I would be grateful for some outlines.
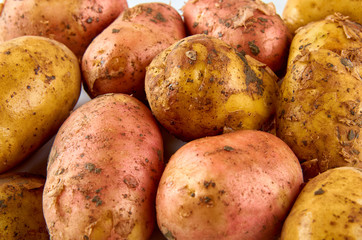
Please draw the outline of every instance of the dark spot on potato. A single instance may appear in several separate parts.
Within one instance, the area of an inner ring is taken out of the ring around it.
[[[198,22],[194,22],[193,24],[193,28],[195,28],[200,24]]]
[[[353,66],[353,64],[349,59],[345,58],[341,58],[340,60],[341,62],[344,66],[352,68]]]
[[[131,175],[126,175],[123,180],[123,181],[127,186],[129,188],[137,188],[137,187],[139,183],[137,182],[136,178]]]
[[[230,152],[231,151],[235,151],[233,150],[235,149],[230,146],[224,146],[224,148],[222,148],[226,151]]]
[[[120,31],[120,29],[112,29],[112,33],[119,33]]]
[[[5,204],[5,200],[0,200],[0,208],[5,208],[8,206]]]
[[[318,189],[318,190],[314,192],[314,195],[322,195],[325,191],[321,188]]]
[[[163,15],[159,12],[158,12],[155,17],[155,19],[156,19],[161,22],[166,22],[166,20]]]
[[[350,129],[352,130],[349,130],[348,135],[348,140],[351,141],[355,138],[356,134],[355,134],[354,130]]]
[[[254,54],[256,57],[260,52],[260,51],[259,47],[255,44],[255,40],[251,41],[249,41],[248,44],[250,49],[253,55]]]
[[[40,66],[37,66],[34,70],[35,75],[38,75],[39,69],[40,71]]]
[[[171,233],[168,229],[166,233],[164,233],[164,236],[169,240],[175,240],[177,239],[173,236],[172,231]]]
[[[91,17],[90,17],[85,21],[90,24],[91,23],[93,22],[93,18]]]
[[[204,183],[203,183],[205,188],[207,189],[209,186],[214,187],[216,186],[215,181],[214,183],[211,179],[210,181],[204,181]]]
[[[10,55],[11,53],[9,50],[5,52],[6,55]]]

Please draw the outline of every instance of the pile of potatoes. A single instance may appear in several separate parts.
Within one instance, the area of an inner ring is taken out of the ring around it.
[[[362,235],[362,144],[360,136],[362,125],[362,3],[354,0],[329,0],[327,5],[317,0],[287,0],[282,16],[276,13],[274,4],[256,0],[187,0],[180,11],[168,4],[157,2],[143,3],[130,8],[126,0],[28,1],[6,0],[0,6],[0,239],[51,239],[55,240],[152,239],[186,240],[191,239],[285,239],[360,239]],[[21,164],[32,160],[46,143],[52,146],[47,153],[43,174],[19,171]],[[77,104],[83,91],[90,98],[85,104]]]

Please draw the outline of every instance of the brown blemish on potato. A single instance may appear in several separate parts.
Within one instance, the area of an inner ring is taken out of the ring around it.
[[[131,175],[126,175],[123,180],[123,181],[127,186],[129,188],[133,188],[131,189],[137,188],[139,184],[136,178]]]

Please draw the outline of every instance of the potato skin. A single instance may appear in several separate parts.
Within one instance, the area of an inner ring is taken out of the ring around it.
[[[167,239],[230,239],[259,239],[272,239],[280,233],[282,223],[299,192],[303,182],[302,171],[297,158],[287,145],[273,135],[265,132],[252,130],[241,130],[231,133],[198,139],[190,142],[179,149],[171,158],[164,171],[159,184],[156,200],[157,221],[160,229]]]
[[[349,239],[358,240],[362,235],[362,229],[361,224],[362,220],[361,203],[362,195],[360,190],[362,189],[362,170],[357,168],[349,167],[342,167],[328,170],[312,179],[307,183],[299,195],[288,216],[283,226],[281,240],[301,240],[307,238],[311,240],[328,239]]]
[[[43,205],[44,216],[52,239],[148,239],[153,231],[155,220],[154,202],[158,182],[164,167],[163,158],[163,145],[160,131],[149,109],[133,97],[123,94],[106,94],[89,101],[73,112],[60,129],[56,137],[49,155],[46,184],[44,188]]]
[[[275,72],[282,71],[285,67],[291,38],[291,34],[281,18],[277,14],[273,3],[266,4],[259,0],[225,0],[221,1],[217,0],[188,0],[182,9],[186,27],[190,34],[199,34],[204,33],[219,38],[237,49],[237,51],[245,53],[266,64]]]
[[[0,41],[5,41],[19,36],[28,35],[42,36],[51,38],[63,43],[68,47],[80,58],[91,41],[95,37],[116,18],[124,9],[128,7],[126,0],[96,0],[92,1],[86,0],[62,0],[64,1],[50,0],[45,1],[39,0],[18,1],[16,0],[7,0],[4,3],[0,18]]]
[[[291,33],[294,33],[300,27],[307,25],[308,23],[321,20],[328,16],[338,12],[344,15],[349,16],[351,20],[362,24],[362,13],[361,2],[358,0],[347,0],[343,1],[339,0],[288,0],[285,6],[283,11],[282,16],[285,22]]]
[[[287,72],[282,84],[277,106],[276,131],[277,136],[284,140],[292,149],[301,161],[306,179],[314,176],[331,168],[345,166],[362,167],[362,142],[360,137],[362,113],[361,107],[362,85],[362,27],[347,20],[340,16],[329,17],[325,20],[309,24],[299,29],[291,45],[291,49]]]
[[[185,29],[182,19],[179,13],[169,5],[162,3],[144,3],[131,8],[127,9],[90,44],[85,53],[82,60],[82,70],[85,82],[85,89],[91,98],[107,93],[122,93],[131,94],[142,101],[145,100],[144,85],[144,79],[147,66],[157,54],[178,40],[186,36]]]
[[[215,135],[240,129],[259,129],[268,124],[274,113],[278,89],[276,82],[277,78],[273,72],[265,65],[247,55],[238,54],[231,46],[216,38],[202,34],[198,34],[180,40],[155,57],[147,69],[145,81],[145,88],[148,102],[155,117],[171,134],[182,140],[187,141],[211,135]]]
[[[62,123],[69,115],[76,103],[79,97],[81,84],[81,80],[79,63],[75,55],[64,45],[53,40],[42,37],[30,36],[24,36],[4,42],[0,44],[0,117],[1,121],[0,130],[0,172],[4,172],[13,167],[26,158],[54,135]]]
[[[45,240],[49,239],[49,235],[47,231],[42,209],[42,195],[45,179],[43,176],[27,173],[11,173],[0,175],[0,224],[1,228],[0,233],[0,238],[10,240],[26,239],[31,240]]]

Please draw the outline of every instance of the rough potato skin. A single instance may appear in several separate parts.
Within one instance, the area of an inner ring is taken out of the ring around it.
[[[200,34],[184,38],[171,46],[155,57],[147,69],[145,81],[145,87],[147,98],[153,113],[159,122],[173,135],[182,140],[187,141],[202,137],[233,131],[239,129],[260,129],[269,123],[274,113],[278,87],[276,83],[277,78],[274,74],[266,65],[259,62],[247,55],[238,54],[233,48],[215,37]]]
[[[184,24],[180,15],[176,10],[169,5],[162,3],[145,3],[126,10],[90,44],[85,53],[82,60],[82,70],[85,82],[85,88],[90,97],[92,98],[105,93],[122,93],[131,94],[142,101],[145,101],[144,84],[144,80],[146,68],[155,56],[160,52],[175,42],[186,36]]]
[[[63,43],[68,47],[80,58],[93,38],[95,37],[115,19],[116,19],[123,10],[128,7],[126,0],[67,0],[60,1],[56,0],[30,0],[24,1],[8,0],[4,2],[2,11],[0,13],[0,40],[5,41],[19,36],[28,35],[42,36],[51,38]]]
[[[23,239],[32,240],[45,240],[49,239],[49,235],[47,231],[42,209],[42,195],[45,179],[43,176],[26,173],[10,173],[6,174],[0,175],[0,239],[13,240]]]
[[[362,9],[360,0],[308,0],[288,0],[284,8],[282,15],[285,23],[293,35],[297,29],[308,24],[308,23],[321,20],[328,16],[338,12],[346,16],[349,16],[351,20],[362,24]]]
[[[237,49],[237,51],[245,53],[266,64],[275,72],[277,72],[285,68],[291,38],[291,34],[281,18],[277,14],[273,3],[266,4],[259,0],[225,0],[221,1],[217,0],[188,0],[182,9],[186,27],[190,34],[200,34],[202,33],[219,38]]]
[[[133,240],[148,239],[152,233],[155,222],[155,196],[158,182],[164,167],[163,158],[163,146],[161,133],[149,109],[133,97],[123,94],[106,94],[91,100],[73,112],[60,129],[56,137],[49,155],[46,184],[44,188],[43,205],[44,215],[52,240],[89,239],[128,239]]]
[[[292,208],[283,226],[281,240],[303,240],[307,238],[311,240],[330,239],[346,239],[357,240],[361,238],[362,234],[362,210],[361,206],[362,194],[362,169],[350,167],[340,167],[338,168],[330,169],[322,173],[309,181],[302,190]]]
[[[361,104],[362,88],[362,26],[349,21],[340,15],[331,16],[325,20],[309,24],[299,29],[291,45],[291,49],[287,72],[282,84],[277,106],[276,129],[277,135],[291,147],[302,163],[305,179],[312,177],[331,168],[345,166],[362,167],[362,142],[360,137],[362,116]]]
[[[80,95],[81,81],[79,62],[75,55],[63,44],[47,38],[35,36],[24,36],[4,42],[0,44],[0,162],[0,172],[6,171],[13,167],[22,161],[41,146],[53,136],[68,116],[75,105]]]
[[[265,132],[252,130],[240,130],[232,133],[198,139],[190,142],[183,146],[172,156],[165,169],[159,184],[156,200],[157,221],[160,229],[166,238],[170,240],[203,239],[213,240],[218,239],[238,240],[243,239],[253,240],[274,239],[279,235],[282,223],[299,192],[303,179],[301,167],[295,155],[286,144],[273,135]]]

